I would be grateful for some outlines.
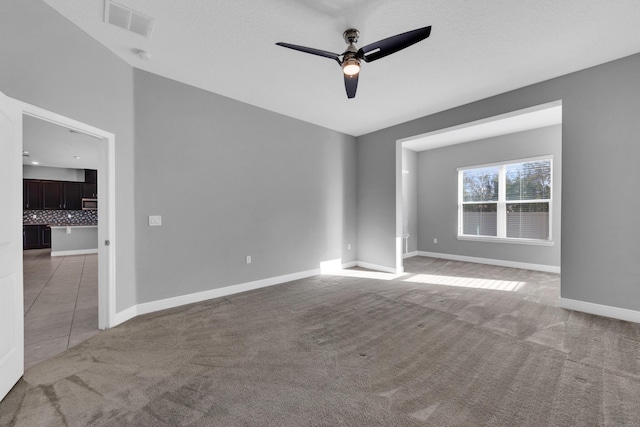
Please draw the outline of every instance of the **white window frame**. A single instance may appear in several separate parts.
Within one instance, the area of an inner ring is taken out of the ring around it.
[[[458,168],[458,222],[457,239],[462,240],[520,244],[546,246],[552,246],[556,243],[552,240],[553,235],[552,220],[553,212],[554,180],[553,155],[540,156],[472,166]],[[492,167],[499,167],[498,187],[498,195],[499,197],[497,202],[481,202],[484,203],[497,203],[497,236],[485,236],[469,235],[463,234],[463,172],[468,170]],[[541,160],[549,160],[551,169],[551,197],[548,199],[544,199],[520,201],[506,201],[506,167],[510,165],[531,162]],[[514,202],[519,203],[535,203],[544,202],[549,203],[549,237],[545,239],[514,238],[506,236],[506,204]]]

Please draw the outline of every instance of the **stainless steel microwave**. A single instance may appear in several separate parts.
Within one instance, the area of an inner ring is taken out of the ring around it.
[[[82,198],[82,210],[97,210],[98,208],[98,203],[97,199]]]

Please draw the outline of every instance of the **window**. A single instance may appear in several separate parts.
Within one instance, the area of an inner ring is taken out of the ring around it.
[[[476,240],[501,240],[520,243],[543,243],[551,241],[551,213],[552,159],[550,155],[543,158],[527,159],[506,163],[471,167],[458,169],[459,181],[459,227],[458,236],[462,239],[467,238]]]

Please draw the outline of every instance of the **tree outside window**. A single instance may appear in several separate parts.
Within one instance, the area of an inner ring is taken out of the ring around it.
[[[465,236],[481,236],[514,239],[550,240],[550,214],[552,179],[552,158],[543,158],[488,166],[459,169],[460,189],[459,199],[460,203],[459,234]]]

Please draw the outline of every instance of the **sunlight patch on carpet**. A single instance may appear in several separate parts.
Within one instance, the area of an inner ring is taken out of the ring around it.
[[[503,280],[468,277],[449,276],[429,274],[419,274],[411,276],[411,277],[400,279],[404,281],[418,283],[426,283],[440,285],[459,287],[494,290],[507,291],[513,292],[518,290],[527,283],[526,282]]]
[[[323,273],[324,274],[345,277],[350,277],[370,279],[381,280],[402,280],[402,277],[408,275],[406,273],[398,274],[382,272],[366,270],[344,269],[346,270],[339,270]]]

